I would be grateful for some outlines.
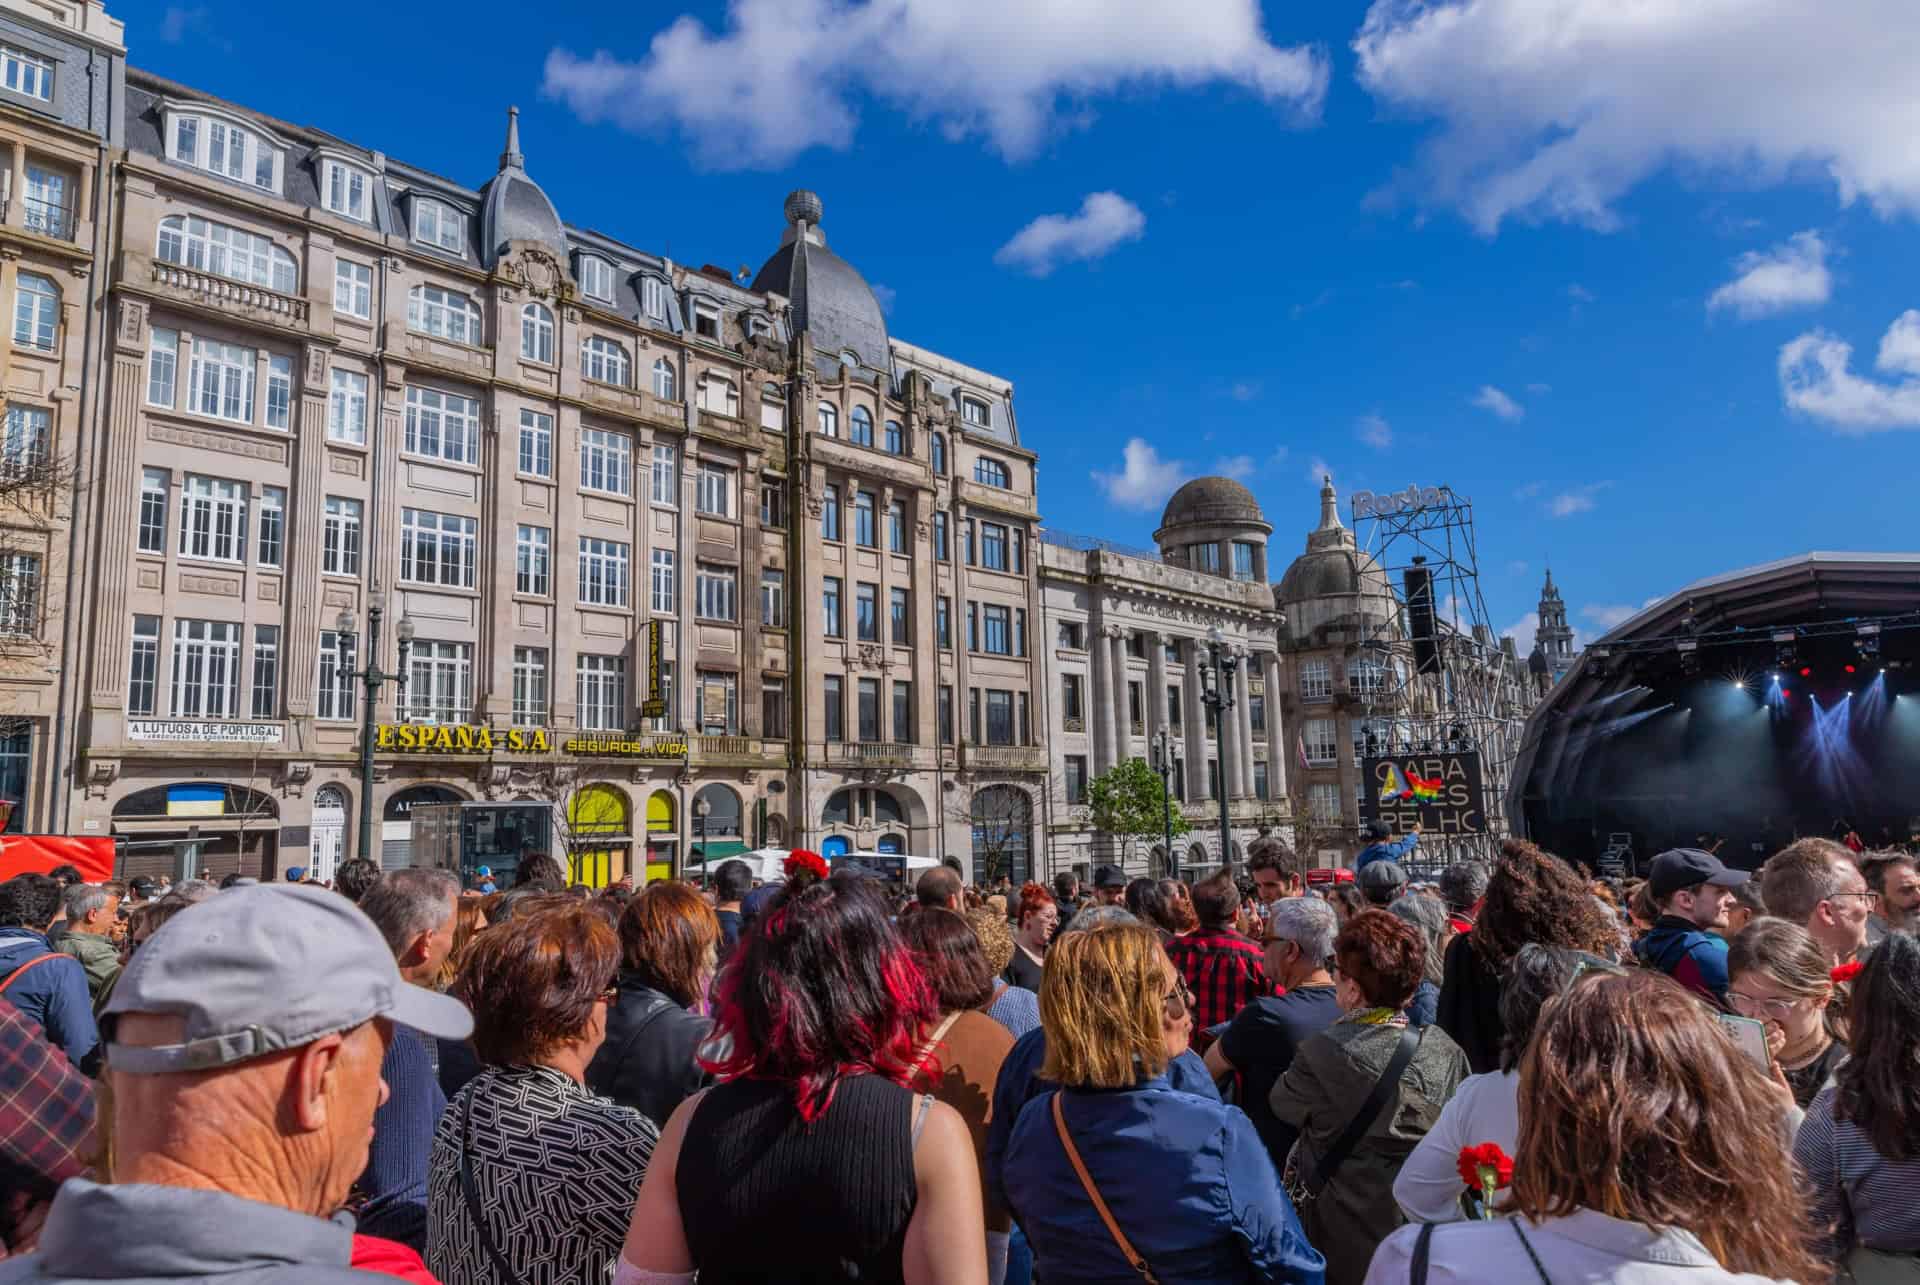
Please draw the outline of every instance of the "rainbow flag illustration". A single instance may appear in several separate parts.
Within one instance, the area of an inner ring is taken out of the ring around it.
[[[1380,802],[1411,801],[1418,803],[1433,803],[1438,801],[1443,783],[1440,778],[1426,779],[1409,769],[1403,769],[1396,765],[1389,764],[1378,798]]]

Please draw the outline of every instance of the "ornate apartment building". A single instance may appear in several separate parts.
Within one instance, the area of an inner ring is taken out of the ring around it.
[[[350,854],[363,808],[379,820],[376,858],[411,861],[413,807],[461,800],[550,801],[581,879],[654,876],[763,843],[968,857],[980,806],[1025,813],[1016,846],[1027,851],[1046,766],[1036,735],[1035,456],[1021,445],[1008,381],[891,338],[873,290],[827,243],[819,198],[793,192],[780,242],[750,285],[565,222],[532,176],[512,112],[495,173],[478,187],[140,72],[127,73],[121,152],[104,203],[112,228],[97,369],[103,415],[84,582],[71,600],[87,620],[71,708],[71,787],[45,828],[147,841],[159,866],[186,836],[206,869],[325,871]],[[407,678],[378,692],[373,797],[362,798],[358,767],[367,665]]]
[[[66,787],[60,768],[75,749],[69,724],[59,716],[77,678],[71,663],[87,623],[74,598],[86,578],[86,559],[74,554],[75,518],[94,502],[84,477],[99,449],[89,426],[99,410],[98,386],[86,377],[90,360],[105,340],[99,267],[105,230],[101,184],[119,129],[125,59],[122,25],[96,0],[0,0],[0,230],[0,295],[10,310],[10,323],[0,330],[0,371],[4,371],[4,436],[0,438],[0,797],[14,806],[1,823],[12,832],[57,830]]]
[[[1085,799],[1089,780],[1132,757],[1154,762],[1153,747],[1164,728],[1172,753],[1165,778],[1192,832],[1173,840],[1182,873],[1221,863],[1220,800],[1225,796],[1236,861],[1262,824],[1283,826],[1287,817],[1287,752],[1274,695],[1282,685],[1280,635],[1285,622],[1268,581],[1267,544],[1271,529],[1251,492],[1224,476],[1189,481],[1170,498],[1155,536],[1158,552],[1140,552],[1049,533],[1041,547],[1040,588],[1051,660],[1048,713],[1050,768],[1046,828],[1050,868],[1088,871],[1095,862],[1121,863],[1130,874],[1164,875],[1169,866],[1164,839],[1147,838],[1126,845],[1093,830]],[[1219,721],[1203,701],[1203,665],[1212,663],[1216,645],[1235,659],[1235,703]]]

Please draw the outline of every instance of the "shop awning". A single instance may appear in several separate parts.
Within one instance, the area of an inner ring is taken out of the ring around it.
[[[732,840],[716,840],[703,843],[695,839],[689,845],[688,867],[697,867],[705,864],[743,855],[751,850],[746,843]]]

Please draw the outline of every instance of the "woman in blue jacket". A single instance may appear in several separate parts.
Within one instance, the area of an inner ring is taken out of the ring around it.
[[[1065,1087],[1036,1097],[1021,1109],[1005,1157],[1005,1193],[1035,1255],[1036,1274],[1050,1285],[1149,1278],[1166,1285],[1190,1282],[1286,1282],[1290,1285],[1323,1285],[1323,1259],[1308,1243],[1257,1133],[1244,1114],[1217,1101],[1171,1089],[1166,1073],[1170,1059],[1186,1049],[1191,1032],[1191,999],[1152,929],[1134,922],[1060,936],[1050,951],[1039,1002],[1048,1044],[1040,1078]]]

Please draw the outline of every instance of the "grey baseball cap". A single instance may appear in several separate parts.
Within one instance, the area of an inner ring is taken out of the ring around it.
[[[297,1047],[382,1016],[442,1039],[466,1039],[474,1028],[470,1012],[459,1001],[402,981],[392,954],[377,926],[346,898],[320,887],[257,883],[224,891],[178,914],[143,944],[118,980],[102,1017],[134,1013],[177,1015],[185,1021],[185,1042],[161,1047],[107,1043],[107,1063],[115,1069],[138,1074],[206,1070]]]

